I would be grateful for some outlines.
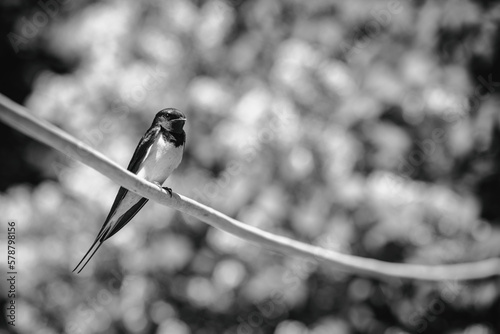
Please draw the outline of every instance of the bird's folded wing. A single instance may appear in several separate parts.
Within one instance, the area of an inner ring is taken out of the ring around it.
[[[147,202],[149,200],[146,198],[141,198],[138,202],[127,211],[120,217],[118,219],[116,223],[111,227],[109,231],[102,236],[101,241],[102,242],[106,240],[115,234],[127,224],[141,209]]]

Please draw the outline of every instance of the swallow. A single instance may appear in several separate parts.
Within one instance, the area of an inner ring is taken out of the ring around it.
[[[186,118],[181,112],[173,108],[162,109],[157,113],[151,126],[141,139],[127,168],[131,172],[155,184],[168,192],[172,198],[172,189],[161,186],[180,163],[182,158],[186,137],[183,129]],[[79,268],[78,273],[84,268],[105,240],[110,238],[126,225],[143,207],[147,203],[148,199],[120,187],[109,213],[92,245],[85,255],[72,272]]]

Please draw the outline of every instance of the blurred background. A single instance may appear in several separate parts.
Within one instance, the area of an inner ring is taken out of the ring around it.
[[[500,149],[499,109],[500,105],[500,3],[486,0],[432,1],[387,0],[381,1],[152,0],[132,1],[43,0],[39,1],[3,0],[0,4],[0,92],[26,106],[37,117],[48,120],[125,167],[157,111],[174,106],[187,114],[187,145],[182,163],[165,185],[251,225],[315,245],[347,253],[394,262],[440,264],[474,261],[500,256]],[[18,264],[17,325],[8,329],[12,333],[110,333],[211,334],[442,333],[487,334],[500,332],[500,283],[497,278],[470,282],[419,283],[397,280],[388,283],[336,271],[318,263],[283,256],[247,243],[182,214],[150,201],[130,224],[107,242],[80,275],[70,273],[92,242],[108,212],[119,186],[109,179],[0,123],[0,194],[1,240],[7,240],[7,221],[16,221]],[[2,279],[0,301],[5,308],[7,283]],[[8,271],[2,255],[2,272]],[[6,318],[0,319],[5,334]]]

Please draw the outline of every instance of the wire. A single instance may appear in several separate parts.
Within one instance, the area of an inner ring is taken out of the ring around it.
[[[311,261],[322,262],[339,270],[364,276],[376,278],[383,280],[405,279],[431,281],[450,280],[465,280],[480,279],[500,275],[500,258],[495,258],[467,263],[442,265],[399,264],[345,254],[296,241],[292,239],[270,233],[248,225],[227,216],[222,213],[182,195],[174,192],[172,198],[159,190],[157,186],[142,179],[121,167],[102,154],[60,129],[46,121],[38,118],[29,113],[27,109],[0,94],[0,119],[7,124],[25,134],[91,167],[120,185],[140,195],[194,217],[214,227],[238,237],[244,240],[275,251],[287,256],[295,256],[307,258]]]

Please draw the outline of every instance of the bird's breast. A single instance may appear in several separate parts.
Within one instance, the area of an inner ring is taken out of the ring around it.
[[[183,150],[182,146],[177,147],[166,139],[160,133],[157,138],[148,151],[144,160],[137,174],[142,177],[151,182],[158,182],[162,184],[170,175],[173,171],[180,163],[182,158]]]

